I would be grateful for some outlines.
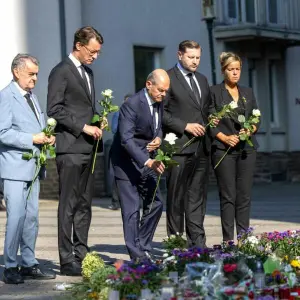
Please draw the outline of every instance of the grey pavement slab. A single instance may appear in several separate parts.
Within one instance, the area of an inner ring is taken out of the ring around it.
[[[81,279],[71,277],[59,276],[59,266],[57,244],[57,201],[40,200],[40,222],[39,235],[36,248],[36,255],[40,263],[46,266],[53,268],[57,273],[57,279],[49,281],[26,281],[26,283],[18,286],[6,285],[0,280],[0,300],[20,299],[33,300],[40,299],[38,300],[62,299],[62,292],[54,290],[56,284],[65,282],[67,283],[79,281]],[[255,227],[257,233],[276,230],[280,231],[290,229],[300,229],[300,184],[278,184],[256,185],[253,190],[252,202],[251,225]],[[107,208],[111,201],[107,198],[104,199],[95,199],[93,202],[93,217],[89,237],[89,243],[91,250],[98,251],[104,260],[112,262],[118,259],[129,259],[124,244],[120,211],[110,211]],[[205,225],[207,237],[207,244],[212,245],[221,242],[221,230],[220,225],[218,191],[212,187],[209,193],[207,207],[207,214],[205,220]],[[166,236],[166,231],[165,226],[166,220],[165,211],[159,223],[154,239],[154,247],[159,251],[162,239]],[[3,266],[3,246],[6,220],[5,213],[0,212],[0,278],[2,278]]]

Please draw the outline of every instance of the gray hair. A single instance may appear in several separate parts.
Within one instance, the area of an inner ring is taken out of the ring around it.
[[[12,74],[14,69],[21,69],[25,68],[26,64],[26,61],[29,60],[33,63],[38,66],[39,64],[39,63],[38,59],[31,55],[25,53],[20,53],[16,55],[12,62],[11,68]]]
[[[156,79],[155,81],[156,77],[156,76],[153,71],[147,76],[146,82],[147,81],[149,81],[153,83],[154,84],[156,84]]]

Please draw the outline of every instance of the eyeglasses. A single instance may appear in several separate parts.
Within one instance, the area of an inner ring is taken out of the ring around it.
[[[92,56],[96,54],[99,55],[101,54],[101,51],[100,50],[96,51],[98,50],[91,50],[87,47],[84,45],[82,45],[88,52],[90,56]]]

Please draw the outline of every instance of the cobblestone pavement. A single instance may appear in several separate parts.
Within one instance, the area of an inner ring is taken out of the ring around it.
[[[271,184],[269,185],[256,185],[253,191],[253,197],[251,219],[251,225],[256,227],[256,232],[259,233],[264,231],[294,229],[300,229],[300,184]],[[120,211],[111,211],[106,208],[110,204],[109,199],[95,199],[93,203],[93,215],[89,238],[89,243],[91,250],[98,251],[105,261],[113,261],[120,258],[124,259],[128,259],[124,244]],[[57,201],[40,200],[40,226],[36,249],[36,255],[40,263],[54,269],[59,275],[59,270],[57,244]],[[24,284],[16,286],[10,285],[6,285],[0,280],[0,300],[20,299],[33,300],[40,300],[61,299],[61,292],[54,290],[56,284],[66,282],[80,281],[80,278],[64,277],[57,275],[56,280],[46,281],[28,281]],[[220,226],[218,192],[213,188],[209,193],[205,223],[207,238],[207,244],[212,245],[221,241],[221,230]],[[0,211],[0,278],[2,278],[3,266],[3,245],[6,219],[4,213]],[[154,247],[160,249],[160,243],[166,235],[165,223],[166,219],[164,212],[155,235],[154,243]]]

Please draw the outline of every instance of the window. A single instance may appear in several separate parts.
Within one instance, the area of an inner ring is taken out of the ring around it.
[[[255,1],[253,0],[245,0],[246,19],[246,22],[250,23],[254,23],[256,22],[255,9]]]
[[[237,1],[235,0],[228,0],[228,17],[231,19],[237,19]]]
[[[278,14],[277,16],[278,10],[278,0],[268,0],[267,3],[267,4],[268,22],[271,23],[277,24],[278,22]]]
[[[269,63],[269,85],[270,105],[270,112],[271,126],[274,127],[278,127],[279,125],[279,110],[278,112],[279,106],[278,108],[279,103],[277,86],[277,75],[276,77],[277,72],[276,68],[276,64],[274,60],[270,60]]]
[[[135,87],[136,91],[138,91],[143,88],[145,87],[145,82],[147,77],[154,69],[159,68],[161,67],[160,58],[162,49],[158,48],[143,47],[139,46],[134,46],[134,57],[135,79]]]

